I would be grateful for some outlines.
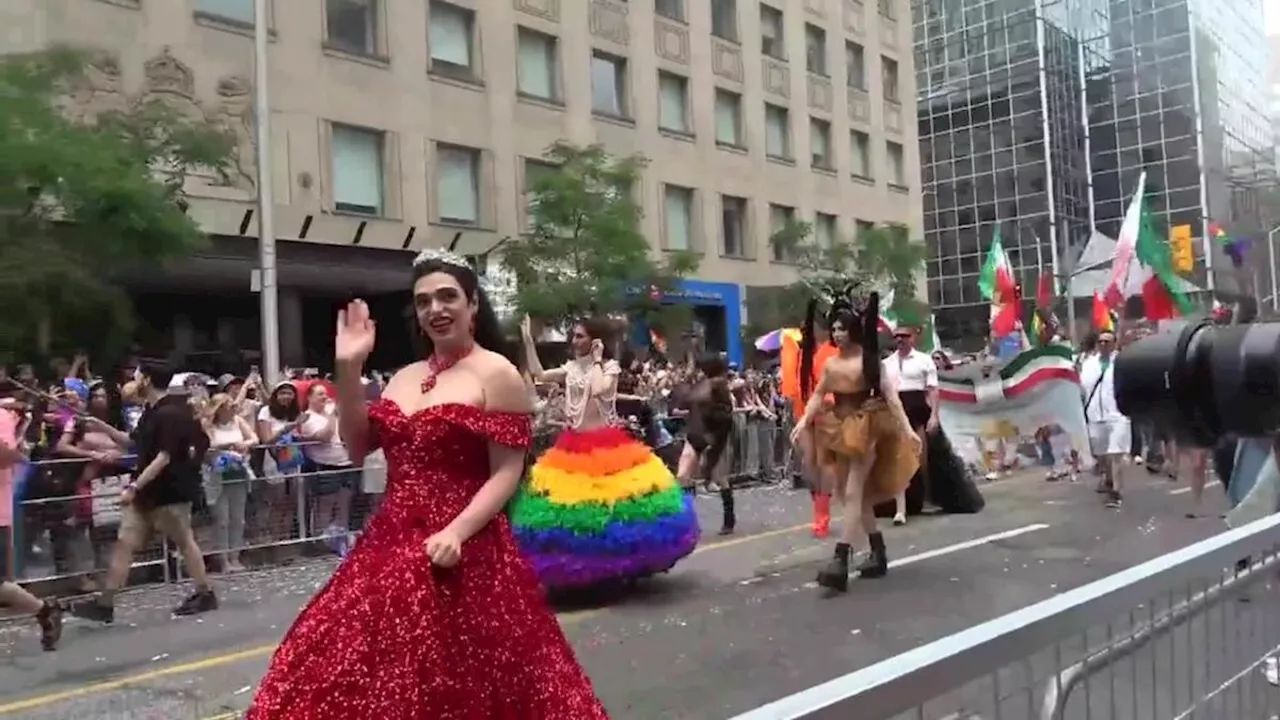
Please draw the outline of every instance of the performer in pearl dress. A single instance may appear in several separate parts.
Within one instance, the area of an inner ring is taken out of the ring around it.
[[[575,325],[570,343],[575,357],[558,368],[544,370],[537,356],[527,317],[523,326],[526,366],[536,381],[564,383],[567,428],[558,437],[555,445],[537,460],[509,510],[518,542],[545,586],[551,589],[582,587],[652,575],[669,569],[695,549],[700,534],[692,498],[685,495],[664,462],[620,424],[615,405],[620,367],[608,354],[608,320],[590,319]]]

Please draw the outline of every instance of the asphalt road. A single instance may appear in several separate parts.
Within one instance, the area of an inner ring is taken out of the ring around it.
[[[670,574],[648,582],[628,596],[598,599],[561,610],[562,624],[613,718],[723,719],[1207,537],[1220,530],[1221,488],[1209,488],[1206,517],[1185,518],[1190,499],[1184,488],[1135,470],[1123,511],[1105,509],[1089,483],[1047,483],[1031,473],[983,486],[988,507],[980,514],[914,518],[906,527],[885,530],[893,568],[886,579],[857,581],[846,596],[827,597],[811,583],[831,546],[808,537],[808,496],[782,489],[758,488],[739,493],[740,532],[727,541],[714,537]],[[60,652],[40,653],[36,633],[25,623],[0,623],[0,719],[108,718],[228,720],[247,706],[274,644],[332,568],[319,563],[227,577],[218,581],[222,609],[198,618],[174,619],[167,612],[180,598],[180,588],[150,588],[121,596],[113,627],[69,621]],[[952,707],[929,711],[929,717],[995,717],[968,693],[956,694]],[[708,497],[699,504],[708,528],[718,526],[718,500]]]

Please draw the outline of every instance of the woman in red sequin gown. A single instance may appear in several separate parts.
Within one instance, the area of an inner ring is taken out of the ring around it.
[[[447,251],[425,251],[414,263],[415,336],[425,347],[427,360],[405,367],[392,378],[381,399],[366,409],[359,373],[374,344],[374,324],[363,301],[352,302],[339,317],[335,343],[341,432],[356,458],[379,445],[388,461],[388,489],[380,511],[324,589],[303,610],[277,650],[248,715],[248,720],[598,720],[608,718],[541,593],[539,583],[520,553],[503,509],[519,483],[531,432],[528,393],[514,365],[492,349],[501,347],[502,331],[467,261]]]

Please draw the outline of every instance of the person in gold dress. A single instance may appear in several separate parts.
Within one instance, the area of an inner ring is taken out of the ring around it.
[[[841,592],[848,591],[850,550],[865,532],[870,546],[870,557],[855,569],[861,578],[879,578],[887,574],[888,558],[882,534],[877,530],[874,505],[895,497],[907,487],[919,464],[919,441],[901,404],[892,374],[882,372],[877,339],[878,296],[872,292],[864,303],[854,302],[846,288],[833,299],[826,318],[831,342],[839,352],[826,363],[791,437],[795,443],[811,432],[815,467],[837,502],[843,505],[844,520],[831,562],[819,572],[817,580],[822,587]],[[811,341],[802,351],[802,365],[809,366],[815,350]],[[816,301],[810,303],[805,326],[812,327],[817,309]]]

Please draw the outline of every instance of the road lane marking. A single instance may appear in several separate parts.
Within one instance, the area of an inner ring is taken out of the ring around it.
[[[1169,495],[1180,495],[1192,492],[1192,488],[1189,486],[1169,490]],[[1217,479],[1206,483],[1204,486],[1205,489],[1217,486],[1221,484]]]
[[[889,562],[889,568],[895,568],[973,548],[999,541],[1009,539],[1033,532],[1048,529],[1051,525],[1043,523],[1035,523],[1026,526],[996,533],[938,548]]]
[[[235,663],[267,657],[274,652],[278,644],[271,644],[254,647],[239,651],[217,655],[186,663],[179,664],[114,680],[98,682],[16,701],[0,704],[0,716],[61,703],[100,693],[125,689],[131,686],[171,676],[188,674]],[[696,554],[736,546],[748,542],[810,529],[809,523],[783,528],[778,528],[755,534],[742,536],[698,546],[692,554]],[[606,611],[609,607],[559,613],[558,618],[562,624],[574,624]],[[214,718],[237,717],[233,714]]]
[[[890,568],[896,568],[1008,539],[1050,528],[1049,524],[1035,523],[1029,525],[991,534],[898,559],[889,563]],[[739,544],[748,540],[773,535],[777,535],[809,528],[808,524],[789,528],[781,528],[756,535],[743,537],[706,546],[705,549]],[[233,711],[206,717],[200,720],[235,720],[243,715],[245,711]],[[580,616],[603,612],[607,607],[568,616],[563,620],[568,620]],[[0,705],[0,715],[5,711]]]

